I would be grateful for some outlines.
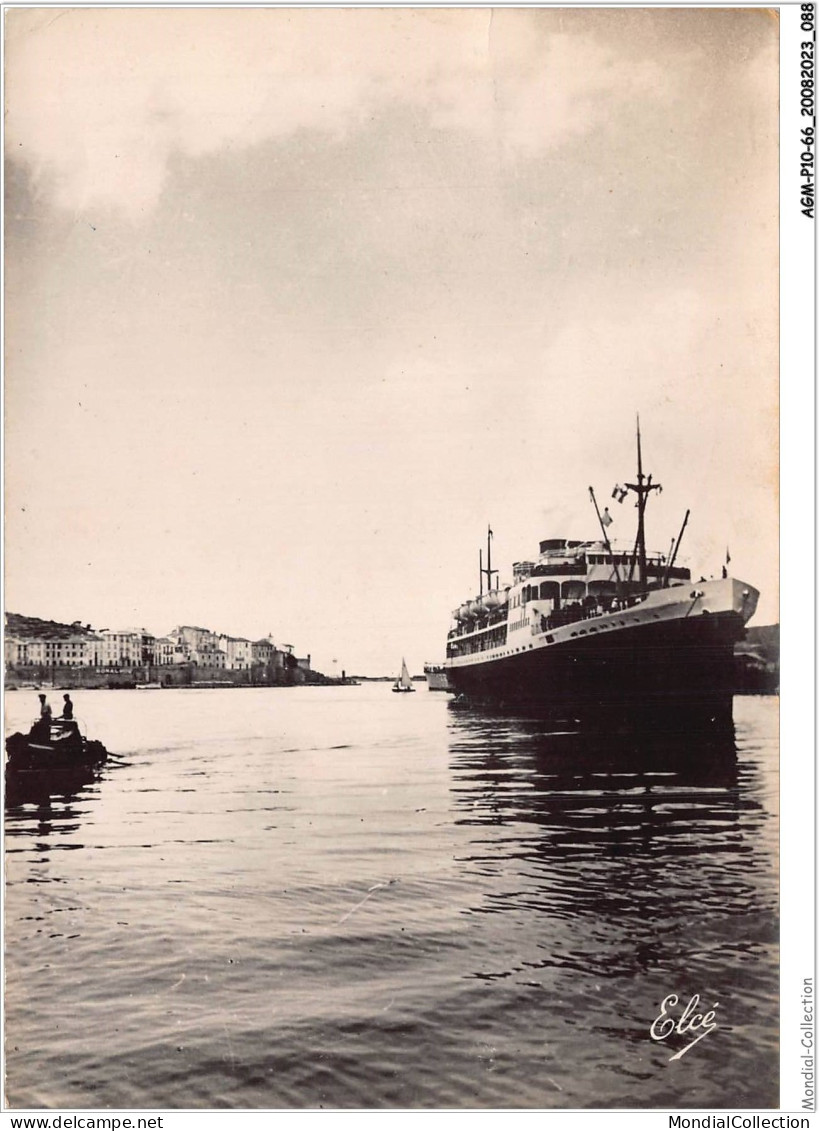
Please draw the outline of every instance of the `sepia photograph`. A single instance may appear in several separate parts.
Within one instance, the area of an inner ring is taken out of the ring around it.
[[[5,7],[4,1109],[13,1111],[600,1110],[780,1109],[779,471],[780,467],[780,10],[760,7],[566,6],[534,7]],[[803,1014],[813,1017],[813,971],[805,970]]]

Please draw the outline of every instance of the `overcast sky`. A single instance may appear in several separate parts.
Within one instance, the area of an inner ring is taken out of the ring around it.
[[[634,470],[634,414],[641,413],[646,467],[665,488],[647,514],[649,544],[664,552],[691,507],[682,554],[697,574],[719,574],[728,545],[733,574],[763,590],[756,624],[776,621],[777,614],[777,21],[763,9],[273,10],[31,10],[7,12],[6,251],[7,609],[114,629],[139,623],[160,634],[181,622],[293,644],[320,669],[375,673],[442,658],[451,609],[477,590],[478,551],[491,521],[502,577],[544,537],[595,537],[589,484],[604,498]],[[634,536],[634,508],[611,503],[617,538]]]

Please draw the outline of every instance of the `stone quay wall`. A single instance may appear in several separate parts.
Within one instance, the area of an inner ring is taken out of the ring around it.
[[[24,667],[7,667],[5,671],[5,690],[44,688],[59,690],[135,688],[148,685],[172,688],[204,686],[234,687],[261,686],[290,686],[311,682],[326,682],[321,675],[298,667],[280,669],[265,665],[256,665],[251,669],[237,670],[186,664],[161,666],[148,665],[130,668],[108,668],[77,666],[63,667],[28,666]]]

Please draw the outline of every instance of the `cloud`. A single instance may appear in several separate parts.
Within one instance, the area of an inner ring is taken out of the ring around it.
[[[591,35],[560,33],[554,14],[521,11],[327,10],[111,10],[18,10],[7,13],[7,153],[33,170],[41,190],[68,211],[111,205],[134,217],[155,204],[164,186],[169,160],[175,152],[197,156],[315,129],[339,142],[391,104],[410,106],[436,130],[461,130],[501,140],[507,150],[541,151],[595,127],[603,99],[608,112],[636,97],[661,96],[662,74],[656,63],[618,59]]]

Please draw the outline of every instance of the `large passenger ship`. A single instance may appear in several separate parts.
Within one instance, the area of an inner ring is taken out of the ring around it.
[[[690,571],[675,563],[689,513],[667,556],[646,550],[645,513],[649,497],[661,487],[644,473],[638,420],[636,481],[616,487],[613,496],[621,501],[628,495],[636,497],[637,533],[633,545],[612,544],[607,534],[611,519],[607,506],[601,514],[593,489],[589,488],[601,536],[585,542],[554,537],[541,542],[537,556],[514,564],[511,584],[493,584],[491,528],[487,535],[486,566],[480,565],[481,592],[455,609],[447,643],[446,669],[453,689],[468,700],[532,707],[551,713],[577,714],[600,711],[605,719],[618,710],[626,719],[638,713],[666,714],[681,707],[684,714],[701,708],[711,718],[730,716],[735,667],[733,651],[757,605],[758,590],[727,575],[727,561],[720,578],[692,582]]]

